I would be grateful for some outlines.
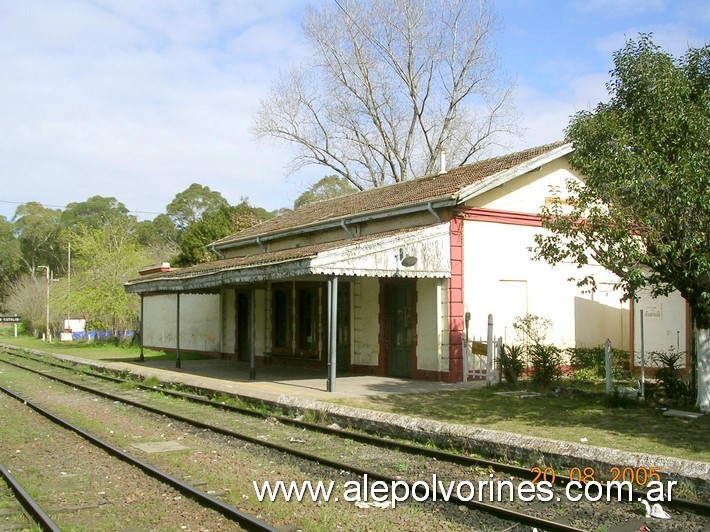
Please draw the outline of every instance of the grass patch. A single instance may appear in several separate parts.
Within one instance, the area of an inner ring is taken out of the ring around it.
[[[136,345],[116,345],[112,342],[86,342],[82,341],[62,342],[56,340],[49,344],[41,339],[26,335],[21,335],[16,338],[10,334],[0,334],[0,343],[28,349],[35,349],[55,353],[79,357],[92,360],[123,361],[137,361],[140,356],[140,347]],[[164,360],[175,361],[175,354],[157,350],[144,349],[144,357],[146,361],[159,361]],[[181,352],[181,360],[200,360],[208,358],[197,353]]]
[[[710,417],[704,416],[695,420],[663,416],[663,412],[651,405],[637,404],[609,409],[605,404],[605,394],[600,391],[589,390],[522,398],[511,395],[498,395],[504,388],[473,388],[446,392],[373,396],[333,401],[340,404],[430,419],[576,443],[587,437],[588,445],[608,447],[629,451],[677,457],[706,462],[710,461],[709,439],[710,429]]]

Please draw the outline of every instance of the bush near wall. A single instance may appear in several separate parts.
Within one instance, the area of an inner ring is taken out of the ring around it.
[[[584,370],[583,373],[589,373],[597,378],[605,379],[605,349],[602,345],[597,347],[579,347],[565,349],[571,364],[575,371]],[[629,353],[625,351],[617,349],[612,349],[612,378],[617,379],[622,379],[628,376],[629,358]]]

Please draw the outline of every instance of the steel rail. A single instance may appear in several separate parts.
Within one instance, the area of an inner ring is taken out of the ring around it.
[[[18,501],[29,515],[30,518],[34,520],[43,531],[50,532],[60,532],[61,530],[22,486],[11,474],[4,466],[0,464],[0,473],[8,486],[13,492]]]
[[[94,445],[104,450],[110,455],[137,467],[150,476],[173,487],[183,494],[197,501],[202,505],[208,507],[237,522],[247,530],[275,532],[277,529],[251,515],[225,503],[194,487],[123,451],[44,409],[38,405],[0,385],[0,391],[24,404],[54,423],[77,434]]]
[[[172,413],[128,399],[82,385],[53,376],[49,376],[40,372],[11,363],[11,364],[31,372],[43,375],[63,384],[115,401],[120,402],[203,429],[287,454],[341,471],[347,471],[376,480],[383,481],[391,485],[401,485],[402,480],[350,464],[329,459],[279,444],[265,441],[258,438],[213,425],[177,414]],[[442,487],[434,487],[440,500],[454,504],[462,505],[515,522],[551,531],[568,532],[581,532],[578,528],[480,501],[462,499],[454,494],[445,494]],[[423,487],[407,482],[411,493],[422,493]],[[1,386],[0,390],[5,391]]]
[[[527,468],[490,460],[468,456],[381,437],[370,434],[357,433],[346,430],[298,420],[287,416],[270,414],[243,407],[219,403],[198,395],[168,389],[136,384],[136,387],[147,391],[163,393],[213,407],[263,419],[272,418],[282,423],[313,431],[336,436],[380,447],[399,451],[418,456],[424,456],[465,466],[490,468],[494,471],[513,475],[520,478],[531,480],[536,478],[538,474]],[[690,511],[703,516],[710,516],[710,504],[681,498],[663,501],[669,507]],[[92,372],[80,370],[83,374],[116,382],[127,382],[127,380]],[[555,475],[554,484],[564,487],[573,481],[569,476]],[[70,381],[64,381],[59,377],[51,376],[30,368],[5,361],[23,369],[35,372],[68,384],[79,387]],[[647,493],[633,489],[631,493],[635,500],[647,499]],[[38,360],[27,357],[31,360],[71,371],[69,367],[43,360]],[[601,487],[606,496],[610,487],[602,482]],[[619,488],[612,486],[612,495],[620,495]],[[109,398],[116,400],[125,400],[112,394]],[[245,400],[252,399],[234,394],[238,398]],[[85,391],[92,392],[92,388]]]

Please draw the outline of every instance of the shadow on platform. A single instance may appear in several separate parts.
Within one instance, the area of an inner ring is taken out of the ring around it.
[[[335,392],[327,392],[327,378],[326,369],[316,369],[274,365],[256,366],[256,379],[250,380],[249,363],[230,360],[182,360],[180,369],[176,367],[175,361],[164,360],[139,362],[135,361],[128,362],[124,359],[120,362],[108,362],[112,366],[122,366],[130,371],[147,377],[153,375],[161,379],[229,393],[242,393],[246,395],[292,395],[324,400],[326,399],[391,394],[422,393],[447,391],[478,386],[485,383],[446,383],[344,373],[336,375]]]

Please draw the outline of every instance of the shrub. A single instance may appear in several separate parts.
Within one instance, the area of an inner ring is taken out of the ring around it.
[[[599,382],[601,379],[598,374],[596,370],[589,368],[581,367],[574,370],[571,376],[572,381],[576,382],[595,383]]]
[[[514,386],[516,383],[524,367],[523,359],[524,353],[523,347],[518,345],[503,345],[500,354],[501,373],[506,382]]]
[[[582,369],[587,369],[594,373],[596,378],[605,379],[605,350],[603,346],[589,348],[585,347],[568,348],[566,351],[569,357],[575,372]],[[612,377],[616,380],[625,379],[628,375],[629,354],[625,351],[616,349],[612,349]]]
[[[682,371],[679,365],[680,360],[685,357],[685,353],[671,350],[667,352],[650,352],[648,356],[662,367],[657,368],[656,377],[664,391],[666,396],[671,399],[678,399],[691,398],[691,386],[684,380]]]
[[[531,378],[534,385],[538,387],[547,387],[561,375],[560,366],[562,361],[561,356],[561,350],[553,345],[534,344],[528,348],[529,356],[532,368],[532,373]]]
[[[552,321],[546,318],[530,314],[525,314],[527,315],[515,317],[513,326],[516,331],[520,341],[526,344],[530,343],[535,344],[543,344],[552,326]]]

